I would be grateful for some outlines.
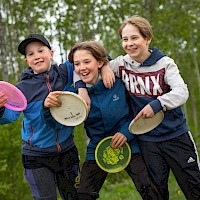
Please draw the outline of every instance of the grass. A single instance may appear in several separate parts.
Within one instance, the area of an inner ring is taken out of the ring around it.
[[[112,184],[108,181],[110,180],[106,180],[100,192],[100,196],[99,200],[142,200],[141,196],[140,196],[135,187],[131,179],[126,179],[119,182]],[[170,173],[169,182],[169,186],[170,200],[186,200],[175,179],[172,173]]]

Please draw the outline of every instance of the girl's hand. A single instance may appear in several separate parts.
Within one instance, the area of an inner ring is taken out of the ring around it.
[[[88,107],[88,113],[90,111],[91,101],[91,100],[89,96],[86,88],[79,88],[78,91],[78,95],[82,97],[85,101]]]
[[[104,65],[101,69],[101,74],[103,81],[104,84],[106,88],[111,88],[113,85],[115,81],[115,77],[113,72],[110,67],[108,63],[107,65]]]
[[[64,93],[61,91],[53,91],[55,92],[50,92],[48,96],[46,98],[44,102],[44,109],[46,109],[46,110],[50,108],[51,107],[59,107],[63,104],[62,103],[58,98],[59,94],[60,95]]]
[[[152,118],[154,116],[154,112],[150,105],[148,103],[136,116],[134,119],[134,121],[137,121],[142,115],[143,119]]]
[[[6,96],[2,93],[0,93],[0,107],[3,107],[6,102],[7,104],[8,99],[7,96]]]
[[[112,138],[112,147],[114,148],[118,148],[122,146],[126,141],[127,143],[127,139],[126,136],[119,132],[117,132]]]

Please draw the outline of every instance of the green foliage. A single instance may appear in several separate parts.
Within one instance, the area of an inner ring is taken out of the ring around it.
[[[0,5],[0,12],[2,16],[2,28],[5,34],[0,40],[5,42],[6,46],[6,65],[3,65],[1,55],[0,58],[0,79],[4,80],[4,68],[8,69],[9,82],[16,83],[19,79],[19,74],[28,66],[24,61],[24,56],[19,55],[17,49],[19,42],[32,32],[45,34],[52,44],[58,40],[58,44],[54,45],[53,49],[61,52],[63,63],[67,58],[67,54],[74,43],[80,40],[87,40],[94,39],[100,42],[104,46],[108,53],[112,58],[125,53],[121,46],[121,41],[118,35],[118,29],[123,20],[133,15],[137,14],[147,18],[150,22],[153,28],[154,37],[151,43],[151,47],[156,46],[167,55],[173,58],[179,67],[180,72],[189,88],[190,96],[184,108],[189,126],[198,146],[200,146],[200,125],[199,121],[200,117],[200,81],[199,79],[200,61],[197,56],[200,55],[200,45],[199,41],[200,27],[200,12],[199,1],[195,0],[191,1],[184,0],[180,1],[174,0],[165,1],[165,0],[154,1],[128,0],[124,1],[118,0],[84,0],[80,1],[70,0],[42,0],[38,1],[34,0],[1,0]],[[17,200],[31,199],[30,189],[23,176],[23,168],[21,162],[21,116],[19,120],[11,124],[0,126],[0,195],[1,199]],[[123,171],[118,174],[122,183],[116,184],[116,176],[113,174],[109,174],[101,192],[101,199],[137,199],[137,192],[131,190],[133,184],[123,180],[129,179],[128,175]],[[74,133],[75,141],[78,148],[81,160],[80,165],[81,167],[85,159],[85,138],[83,130],[83,124],[75,128]],[[171,193],[170,199],[183,199],[182,193],[177,197],[178,190],[174,178],[169,178]],[[2,50],[0,45],[0,56]],[[131,192],[126,191],[127,187]],[[54,61],[57,62],[56,56]],[[128,197],[122,196],[126,194]],[[121,189],[124,192],[120,193]]]
[[[31,199],[29,186],[28,185],[26,181],[23,176],[23,168],[21,162],[21,129],[22,117],[21,115],[19,120],[11,124],[3,125],[0,126],[0,159],[1,157],[0,164],[0,193],[1,199],[9,200],[20,199],[18,200],[25,199]]]
[[[83,124],[80,125],[75,127],[74,132],[74,138],[76,145],[77,146],[80,158],[80,168],[82,168],[83,163],[85,160],[86,155],[86,151],[85,136],[83,128]]]

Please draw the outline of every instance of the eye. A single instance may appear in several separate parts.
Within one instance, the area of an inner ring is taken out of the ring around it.
[[[137,39],[137,37],[133,36],[135,37],[132,37],[133,40]]]
[[[33,53],[28,53],[28,57],[29,56],[33,55]]]
[[[74,63],[74,66],[78,66],[80,64],[78,63]]]
[[[125,42],[129,40],[126,38],[122,38],[122,42],[123,40]]]

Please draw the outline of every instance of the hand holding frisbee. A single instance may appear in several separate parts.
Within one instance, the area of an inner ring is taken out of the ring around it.
[[[99,167],[103,170],[110,173],[114,173],[119,172],[126,168],[130,161],[131,157],[131,151],[129,146],[127,142],[124,143],[121,147],[117,148],[113,148],[111,143],[112,139],[112,136],[108,137],[107,137],[100,141],[96,148],[95,153],[95,159]]]
[[[17,111],[22,111],[26,109],[27,105],[27,101],[25,97],[21,91],[16,87],[8,82],[0,81],[0,92],[6,96],[7,98],[7,102],[3,105],[6,107],[12,110]]]
[[[59,97],[57,97],[62,103],[63,104],[59,107],[52,107],[51,106],[50,111],[54,119],[61,124],[65,125],[66,126],[76,126],[80,124],[86,120],[88,113],[88,109],[87,105],[83,99],[78,95],[72,92],[70,92],[64,91],[63,94],[57,96]]]
[[[154,117],[148,118],[143,118],[141,115],[137,121],[133,121],[135,120],[133,119],[129,126],[129,131],[134,134],[138,135],[146,133],[152,130],[158,126],[162,121],[164,117],[164,115],[163,111],[160,111],[153,116]]]

